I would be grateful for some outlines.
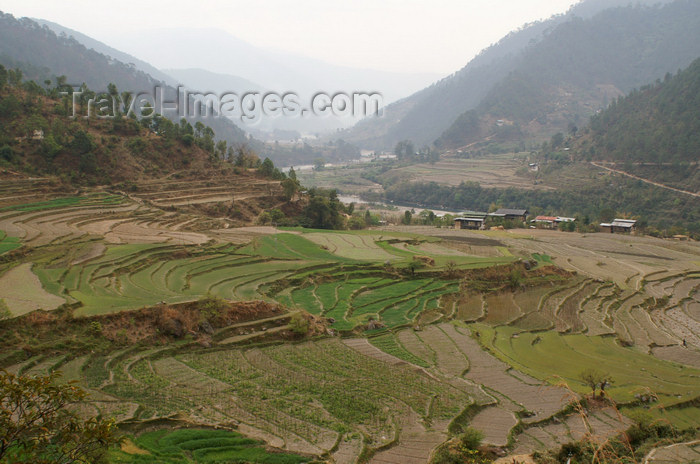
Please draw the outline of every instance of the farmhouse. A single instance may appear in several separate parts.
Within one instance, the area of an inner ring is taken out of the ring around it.
[[[485,220],[484,218],[464,217],[455,218],[455,229],[462,229],[479,230],[484,228],[484,224]]]
[[[496,218],[502,218],[506,220],[518,220],[525,221],[528,213],[527,209],[517,209],[499,208],[496,212],[487,214],[489,217]]]
[[[536,226],[544,228],[554,228],[558,218],[551,216],[545,216],[541,215],[530,221],[536,225]]]
[[[615,218],[611,223],[601,223],[600,226],[604,231],[608,231],[611,233],[630,233],[635,231],[636,225],[636,220],[619,219]]]
[[[455,229],[462,229],[479,230],[484,228],[485,221],[488,213],[469,211],[467,212],[463,212],[461,216],[454,219],[455,223]]]
[[[548,228],[552,229],[557,227],[561,223],[568,223],[575,222],[575,218],[569,217],[564,217],[556,216],[558,217],[541,215],[530,221],[532,223],[536,226],[542,228]]]

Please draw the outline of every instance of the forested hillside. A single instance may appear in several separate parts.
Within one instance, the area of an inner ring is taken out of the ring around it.
[[[438,145],[443,148],[460,147],[479,140],[504,141],[539,140],[560,132],[575,132],[597,111],[605,107],[617,97],[686,66],[700,55],[700,3],[692,0],[678,0],[670,4],[652,7],[635,6],[608,9],[588,19],[574,18],[550,31],[543,40],[525,50],[520,64],[494,87],[475,110],[463,114],[438,140]]]
[[[586,123],[588,117],[617,97],[687,65],[700,54],[700,5],[692,0],[660,1],[651,0],[636,2],[587,0],[575,6],[566,14],[524,26],[483,51],[458,72],[407,98],[388,106],[382,118],[368,118],[340,135],[344,140],[364,148],[391,150],[400,140],[410,140],[419,146],[437,142],[443,148],[459,147],[486,138],[495,141],[547,137],[558,131],[566,131],[570,124],[580,126]]]
[[[115,84],[120,91],[139,92],[153,92],[156,85],[163,85],[168,99],[177,94],[175,89],[164,84],[158,80],[129,64],[124,63],[87,48],[72,37],[59,36],[49,28],[27,18],[16,19],[11,15],[0,12],[0,63],[8,69],[20,69],[26,79],[34,80],[40,84],[57,76],[65,76],[66,83],[77,87],[84,83],[96,92],[105,91],[110,83]],[[200,121],[213,128],[219,139],[226,140],[229,144],[248,142],[246,133],[226,118],[208,118],[204,121],[195,117],[189,118],[192,125]]]
[[[151,115],[140,120],[118,113],[112,118],[72,118],[72,96],[59,94],[73,90],[60,80],[57,85],[46,90],[33,81],[23,81],[21,70],[7,70],[0,64],[0,164],[5,170],[18,171],[34,175],[58,175],[68,184],[106,184],[165,176],[184,170],[190,176],[214,169],[219,171],[225,167],[221,160],[235,155],[234,150],[229,150],[226,141],[215,142],[215,131],[201,123],[191,124],[184,120],[177,124],[159,115]],[[77,102],[83,109],[89,96],[98,99],[116,97],[119,91],[115,86],[110,86],[112,93],[96,94],[85,88]]]
[[[590,130],[575,143],[575,151],[580,159],[615,163],[615,168],[643,178],[693,192],[700,192],[700,171],[697,164],[700,157],[700,68],[700,58],[675,76],[667,74],[665,78],[613,102],[607,110],[591,118]]]
[[[613,102],[608,109],[592,117],[590,124],[590,146],[587,153],[591,158],[620,162],[678,163],[697,161],[700,148],[700,58],[688,68],[674,76],[668,74],[664,80],[643,88]]]

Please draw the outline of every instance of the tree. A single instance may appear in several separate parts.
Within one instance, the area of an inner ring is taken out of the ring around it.
[[[289,179],[290,179],[296,182],[297,180],[296,172],[295,171],[293,167],[294,166],[291,166],[288,175]]]
[[[244,144],[240,144],[234,148],[235,157],[234,158],[234,165],[239,167],[246,168],[256,168],[260,164],[260,160],[254,152],[248,145]]]
[[[224,159],[226,155],[227,151],[227,144],[226,140],[220,140],[220,141],[216,143],[216,154],[220,159]]]
[[[368,208],[365,212],[364,218],[365,224],[366,225],[368,226],[372,224],[372,217],[371,213],[369,209]]]
[[[7,161],[12,161],[14,158],[14,152],[10,146],[8,145],[4,145],[0,147],[0,159]]]
[[[0,444],[0,463],[31,462],[41,464],[90,464],[102,462],[109,447],[118,441],[115,435],[115,426],[113,420],[105,420],[96,418],[84,419],[71,410],[71,406],[80,403],[87,395],[82,389],[72,384],[58,384],[58,374],[37,377],[19,376],[2,371],[0,375]]]
[[[456,262],[452,260],[451,260],[446,263],[444,273],[446,278],[451,279],[455,278],[458,274],[458,270]]]
[[[0,91],[7,84],[8,78],[8,73],[5,67],[1,65],[0,66]]]
[[[259,169],[259,171],[263,176],[267,177],[271,177],[275,169],[274,164],[269,158],[265,158],[265,159],[262,163]]]
[[[352,216],[347,222],[348,229],[357,230],[363,229],[366,225],[366,223],[364,219],[358,216]]]
[[[414,144],[408,140],[405,140],[398,142],[394,149],[394,153],[398,159],[409,159],[414,157],[416,153]]]
[[[318,158],[314,160],[314,171],[320,171],[324,169],[326,163],[325,159],[321,158]]]
[[[469,426],[462,434],[439,447],[431,460],[431,464],[488,464],[493,462],[480,448],[483,438],[483,433]]]
[[[309,331],[310,327],[310,323],[308,319],[303,312],[297,312],[291,316],[289,327],[291,331],[295,334],[301,336],[305,335]]]
[[[616,214],[615,210],[611,208],[607,207],[601,210],[599,214],[599,218],[601,222],[609,222],[613,220],[615,218]]]
[[[55,77],[56,83],[56,88],[59,92],[72,90],[71,86],[67,84],[67,77],[64,75],[59,76]]]
[[[21,83],[23,78],[23,74],[21,70],[17,68],[13,70],[11,68],[8,72],[8,79],[9,83],[12,87],[16,87],[20,86]]]
[[[588,386],[592,389],[592,394],[595,399],[597,387],[601,385],[601,397],[605,388],[604,384],[610,381],[608,374],[602,372],[592,368],[588,368],[580,373],[580,379]]]
[[[410,225],[411,223],[412,218],[412,214],[410,211],[406,210],[404,214],[404,216],[402,220],[402,223],[406,225]]]
[[[556,149],[563,145],[564,141],[564,134],[560,132],[552,136],[550,143],[551,143],[552,149]]]
[[[294,196],[298,190],[298,183],[290,178],[286,178],[281,183],[286,201],[289,202]]]
[[[71,129],[73,133],[73,138],[70,142],[69,147],[74,153],[79,155],[84,154],[90,152],[96,148],[96,145],[92,136],[81,128],[80,126],[74,125]]]

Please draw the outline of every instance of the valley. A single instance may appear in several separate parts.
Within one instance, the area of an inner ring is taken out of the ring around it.
[[[94,3],[111,20],[87,23],[69,3],[0,1],[0,261],[0,464],[694,464],[700,456],[700,1],[685,0],[597,0],[525,2],[423,2],[338,5],[334,2],[249,3],[148,4],[146,30],[123,3]]]

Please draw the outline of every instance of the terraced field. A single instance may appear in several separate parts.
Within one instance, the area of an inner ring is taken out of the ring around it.
[[[128,440],[123,443],[119,451],[114,451],[110,457],[111,462],[120,463],[131,463],[158,462],[164,464],[178,464],[192,462],[202,463],[231,462],[253,462],[261,464],[295,464],[308,462],[308,457],[284,453],[275,453],[265,449],[264,442],[253,440],[235,432],[223,430],[187,428],[170,431],[166,429],[147,432],[132,440]]]
[[[161,302],[174,303],[198,299],[208,295],[235,300],[263,300],[274,301],[335,319],[334,328],[345,331],[375,319],[390,327],[412,324],[421,312],[438,310],[442,296],[456,291],[458,284],[433,277],[407,279],[399,273],[385,278],[384,262],[389,261],[400,268],[425,251],[404,249],[398,246],[406,241],[417,244],[426,239],[407,234],[336,233],[321,231],[301,234],[297,229],[284,233],[263,229],[233,231],[225,228],[226,222],[198,219],[190,214],[168,213],[154,206],[156,197],[179,198],[189,184],[177,182],[141,184],[134,199],[125,196],[98,194],[6,206],[0,213],[0,225],[36,254],[27,260],[33,262],[5,272],[0,278],[0,288],[8,288],[5,294],[12,313],[18,315],[37,308],[52,309],[65,302],[78,305],[77,315],[101,314],[153,305]],[[453,258],[459,267],[470,268],[510,262],[512,258],[487,258],[462,254]],[[33,274],[39,277],[32,291],[21,290],[23,294],[33,294],[32,301],[23,301],[13,294],[36,279]],[[192,189],[204,198],[213,193],[219,194],[223,186],[206,187],[193,185]],[[437,260],[453,255],[451,250],[434,245],[432,249],[442,253]],[[22,287],[15,284],[19,273],[29,273]],[[382,291],[383,297],[377,300],[373,295],[374,290]],[[321,275],[325,282],[316,282]]]
[[[90,407],[99,413],[112,415],[123,421],[163,419],[178,412],[201,424],[234,424],[244,434],[290,451],[318,455],[328,452],[337,452],[352,463],[365,447],[367,451],[397,442],[413,450],[409,453],[426,461],[431,450],[445,439],[449,421],[472,402],[469,385],[455,384],[446,378],[417,371],[406,362],[390,362],[362,352],[361,348],[332,339],[293,345],[241,348],[227,346],[212,350],[188,350],[174,353],[170,350],[133,347],[103,355],[83,356],[67,363],[55,358],[39,359],[12,369],[19,372],[38,373],[54,369],[62,371],[66,380],[76,380],[90,392]],[[364,436],[361,446],[350,446],[358,436]],[[376,462],[383,462],[384,453],[378,453]]]
[[[468,425],[484,431],[486,442],[521,455],[558,446],[588,434],[604,439],[629,426],[629,420],[607,407],[590,410],[586,419],[562,413],[573,395],[559,383],[566,382],[577,398],[590,391],[579,376],[589,366],[610,373],[613,383],[605,390],[628,413],[639,408],[639,397],[653,392],[659,399],[647,411],[680,427],[698,427],[700,416],[700,247],[695,244],[607,234],[580,235],[536,230],[482,233],[418,227],[391,227],[357,232],[237,227],[234,220],[198,215],[198,208],[245,206],[248,197],[272,197],[275,185],[262,181],[243,186],[217,182],[168,179],[137,185],[131,193],[95,191],[80,195],[46,195],[52,186],[44,180],[0,181],[0,295],[14,317],[69,302],[76,318],[214,297],[238,301],[261,300],[314,314],[323,325],[317,339],[290,343],[274,337],[289,329],[290,312],[218,329],[204,345],[187,339],[167,346],[134,345],[88,352],[25,352],[19,349],[0,354],[0,366],[12,372],[36,375],[58,370],[87,389],[91,400],[82,406],[86,414],[109,414],[122,423],[181,418],[203,426],[234,425],[241,434],[290,452],[328,457],[336,462],[426,463],[435,447]],[[162,436],[133,436],[133,446],[157,456]],[[523,263],[505,268],[514,271],[489,280],[494,268],[525,259],[537,270],[525,276]],[[140,462],[128,452],[121,462]],[[576,274],[552,270],[553,263]]]

